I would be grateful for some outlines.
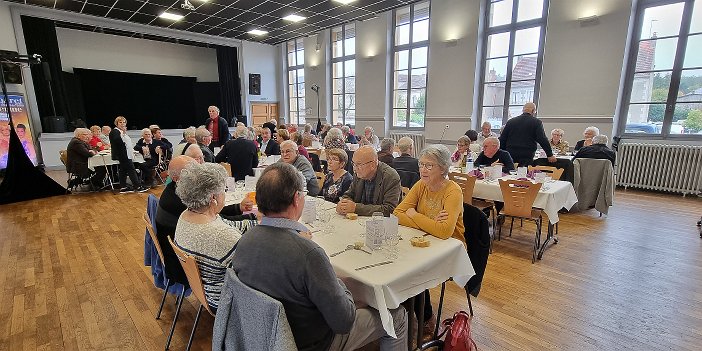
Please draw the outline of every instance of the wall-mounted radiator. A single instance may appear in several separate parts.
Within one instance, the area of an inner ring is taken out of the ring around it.
[[[416,133],[398,132],[392,132],[391,130],[389,137],[397,142],[401,138],[406,136],[412,139],[414,143],[415,154],[418,155],[420,151],[424,148],[425,144],[425,138],[423,134]]]
[[[678,145],[629,142],[619,144],[617,156],[617,185],[621,186],[680,193],[684,196],[688,194],[700,195],[702,191],[702,146],[696,145]]]

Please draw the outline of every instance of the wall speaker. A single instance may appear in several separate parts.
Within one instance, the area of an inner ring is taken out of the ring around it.
[[[252,95],[261,95],[261,75],[259,74],[249,74],[249,94]]]
[[[43,131],[49,133],[63,133],[67,131],[66,124],[66,119],[61,116],[49,116],[43,118],[43,124],[42,122]]]
[[[2,72],[6,83],[9,84],[22,84],[22,74],[20,65],[4,62],[1,65]],[[12,51],[0,50],[0,58],[8,58],[10,59],[18,56],[17,52]]]

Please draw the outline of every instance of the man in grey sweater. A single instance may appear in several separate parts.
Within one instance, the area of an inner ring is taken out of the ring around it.
[[[284,162],[292,165],[304,176],[308,195],[313,196],[317,196],[320,190],[319,184],[313,168],[311,164],[307,158],[299,154],[298,145],[294,142],[290,140],[285,140],[280,145],[280,149],[281,159],[277,162]]]
[[[370,308],[359,308],[342,280],[336,277],[330,262],[324,250],[311,240],[307,228],[298,222],[304,207],[303,182],[296,169],[287,163],[276,163],[266,168],[257,183],[256,196],[259,211],[264,215],[260,224],[252,229],[240,240],[231,265],[243,283],[280,301],[283,304],[298,350],[354,350],[376,339],[380,339],[381,350],[406,350],[407,316],[403,306],[391,311],[397,339],[388,336],[383,327],[378,311]]]

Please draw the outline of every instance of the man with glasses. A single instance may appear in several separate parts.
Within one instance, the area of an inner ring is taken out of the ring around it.
[[[319,193],[320,189],[313,167],[307,158],[299,154],[298,145],[294,142],[290,140],[283,141],[280,146],[281,159],[278,161],[293,165],[304,177],[305,179],[308,195],[315,196]]]
[[[375,212],[382,212],[385,216],[389,216],[398,204],[401,192],[400,178],[397,172],[391,167],[384,163],[379,162],[377,153],[372,146],[367,145],[361,147],[354,153],[353,160],[354,178],[349,188],[337,205],[337,213],[344,215],[350,213],[355,213],[362,216],[370,216]]]

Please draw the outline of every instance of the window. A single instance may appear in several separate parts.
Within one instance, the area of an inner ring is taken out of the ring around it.
[[[423,128],[425,117],[429,35],[430,2],[426,1],[413,4],[409,6],[397,9],[394,12],[393,54],[392,127],[399,128]]]
[[[304,46],[303,39],[301,38],[287,42],[287,63],[288,85],[288,103],[290,123],[305,124],[305,90],[304,67]]]
[[[482,41],[482,73],[479,83],[479,119],[491,123],[493,129],[500,129],[507,120],[522,113],[522,107],[525,103],[538,101],[545,32],[548,9],[548,0],[486,0],[486,27]]]
[[[620,101],[624,104],[620,110],[619,134],[655,134],[664,138],[684,134],[702,134],[702,58],[699,54],[702,50],[702,0],[680,0],[666,3],[650,1],[641,1],[636,11],[636,20],[635,31],[631,45],[624,95]]]
[[[332,81],[332,120],[333,124],[340,122],[344,125],[355,126],[355,24],[346,24],[341,26],[332,28],[331,33],[331,37],[332,57],[331,61]]]

